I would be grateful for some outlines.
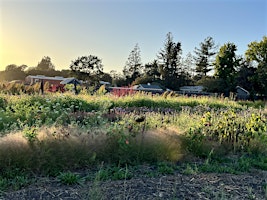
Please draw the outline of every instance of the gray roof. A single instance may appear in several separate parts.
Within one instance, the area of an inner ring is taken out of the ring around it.
[[[239,89],[248,95],[250,95],[250,92],[243,88],[239,86],[237,86],[236,89],[238,90]]]
[[[75,78],[65,78],[65,80],[61,81],[60,84],[81,84],[80,81]]]
[[[160,86],[156,85],[143,84],[139,84],[137,87],[137,89],[141,89],[154,90],[163,90]]]
[[[40,80],[44,79],[49,80],[63,80],[67,78],[65,78],[60,76],[50,77],[42,75],[31,75],[27,76],[27,77],[35,79],[40,79]]]
[[[50,77],[42,75],[31,75],[27,76],[27,77],[35,79],[44,80],[52,80],[61,81],[60,84],[81,84],[81,82],[75,78],[73,77],[69,78],[65,78],[60,76]]]

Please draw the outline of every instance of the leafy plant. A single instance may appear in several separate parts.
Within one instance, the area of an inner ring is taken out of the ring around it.
[[[61,183],[68,185],[72,185],[77,184],[81,181],[81,177],[77,174],[70,172],[63,172],[65,173],[60,173],[59,177],[58,175],[58,179],[59,179]]]
[[[35,127],[26,127],[23,131],[23,136],[31,143],[32,143],[37,140],[37,134],[38,136],[37,128]]]

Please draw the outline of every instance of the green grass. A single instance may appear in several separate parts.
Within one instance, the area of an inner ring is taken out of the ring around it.
[[[80,183],[82,179],[81,178],[79,175],[71,172],[61,172],[58,177],[59,181],[64,184],[68,185],[72,185]]]

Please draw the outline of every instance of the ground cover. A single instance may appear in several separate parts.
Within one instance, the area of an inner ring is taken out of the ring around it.
[[[201,198],[240,197],[250,198],[255,197],[259,198],[266,197],[266,186],[267,178],[264,170],[267,170],[267,131],[266,118],[267,114],[264,102],[237,102],[226,98],[174,96],[165,94],[159,96],[140,93],[130,96],[118,97],[110,95],[76,95],[66,94],[40,95],[0,95],[0,129],[1,133],[0,144],[0,188],[3,197],[16,199],[16,195],[37,194],[45,187],[48,191],[46,198],[50,199],[49,192],[57,198],[63,198],[55,193],[62,188],[61,192],[73,190],[88,197],[94,192],[101,199],[107,198],[113,184],[130,184],[125,188],[124,195],[133,198],[130,188],[134,186],[134,180],[143,184],[147,191],[153,184],[158,188],[157,181],[166,180],[164,189],[155,189],[154,193],[144,194],[139,198],[166,197],[186,198],[186,196],[180,196],[168,188],[169,179],[174,180],[172,187],[177,187],[178,179],[188,180],[206,177],[208,182],[215,176],[227,185],[233,185],[225,179],[223,174],[210,175],[210,173],[228,173],[224,176],[229,178],[233,174],[237,174],[234,182],[240,188],[227,196],[227,188],[210,184],[206,189],[202,187],[192,188],[185,182],[183,190],[193,194],[189,198],[197,198],[196,194],[202,194]],[[238,178],[251,177],[254,172],[262,175],[258,181],[253,179],[242,187],[238,182]],[[122,197],[122,193],[118,190],[114,197]],[[97,191],[85,192],[87,186]],[[73,199],[82,197],[73,195]],[[201,183],[196,179],[196,185]],[[44,186],[40,181],[45,180]],[[215,189],[218,186],[222,190]],[[239,195],[241,191],[246,192]]]

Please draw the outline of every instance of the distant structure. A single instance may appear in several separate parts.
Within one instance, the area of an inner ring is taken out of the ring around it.
[[[36,83],[40,82],[43,87],[47,82],[49,85],[49,91],[53,92],[58,91],[64,92],[65,91],[64,86],[67,84],[74,84],[74,89],[76,94],[77,92],[77,87],[76,89],[77,84],[81,84],[81,82],[75,78],[74,77],[70,78],[65,78],[60,76],[50,77],[42,75],[30,75],[25,78],[25,84],[32,85]]]
[[[236,96],[238,100],[248,100],[250,96],[250,93],[246,90],[243,88],[239,86],[237,86],[236,89]]]
[[[181,88],[180,86],[180,91],[186,93],[202,93],[204,91],[204,87],[202,86],[182,86]]]
[[[31,85],[35,84],[33,83],[42,82],[43,80],[44,85],[47,82],[49,82],[50,85],[56,85],[63,84],[61,85],[70,84],[80,84],[80,81],[73,77],[69,78],[65,78],[60,76],[50,77],[42,75],[30,75],[25,78],[25,83]]]
[[[48,83],[54,85],[54,84],[59,85],[61,81],[65,80],[66,78],[60,76],[50,77],[42,75],[30,75],[25,78],[25,84],[33,85],[34,84],[38,82],[39,82],[43,81],[44,85],[46,82],[50,82]]]
[[[134,91],[135,90],[148,92],[155,93],[163,93],[164,91],[160,86],[156,85],[152,85],[149,83],[147,84],[142,84],[136,85],[132,87]]]

